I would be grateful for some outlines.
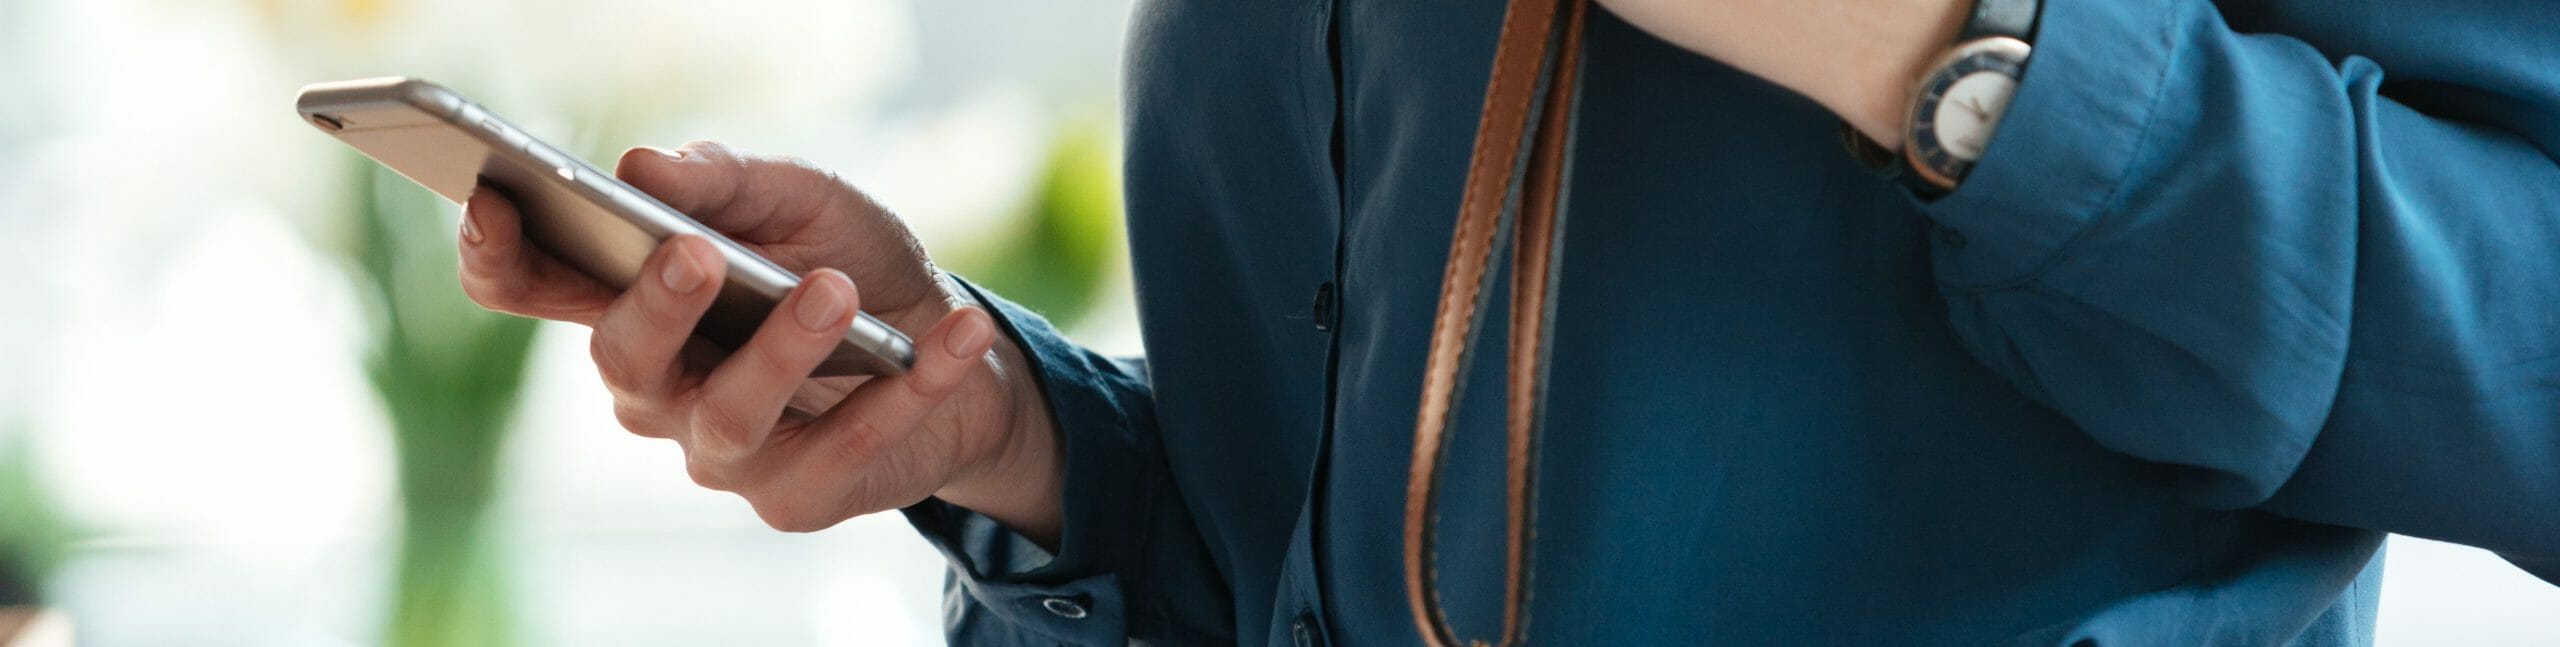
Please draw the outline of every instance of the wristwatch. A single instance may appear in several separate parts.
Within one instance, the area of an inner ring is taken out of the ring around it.
[[[1953,191],[1984,153],[2014,95],[2032,49],[2030,44],[2040,4],[2039,0],[1977,0],[1953,47],[1932,62],[1914,85],[1904,124],[1905,143],[1901,151],[1887,150],[1854,129],[1843,126],[1844,139],[1854,155],[1870,168],[1927,198]]]

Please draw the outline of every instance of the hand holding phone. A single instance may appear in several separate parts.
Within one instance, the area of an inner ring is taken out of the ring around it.
[[[363,142],[338,136],[451,199],[466,202],[460,270],[464,290],[491,309],[591,325],[597,368],[614,397],[616,418],[634,434],[676,440],[685,450],[689,475],[703,486],[740,493],[774,528],[805,531],[934,497],[987,514],[1033,537],[1055,538],[1062,495],[1057,433],[1027,359],[961,291],[941,278],[902,222],[834,175],[791,158],[747,155],[702,141],[671,150],[632,149],[609,177],[582,165],[560,174],[555,165],[526,168],[489,143],[420,142],[452,127],[442,119],[414,116],[377,127],[430,129]],[[595,200],[549,192],[544,174],[569,182],[597,176],[704,229],[670,232],[663,244],[643,240],[609,280],[540,244],[546,221],[566,203],[603,231],[625,215],[594,211]],[[715,346],[693,332],[731,294],[742,253],[800,277],[752,314],[752,325],[733,343]],[[921,332],[911,346],[896,338],[912,361],[901,374],[809,378],[821,364],[838,362],[866,314],[877,314],[876,324]],[[360,129],[344,112],[314,111],[307,91],[303,115],[325,130]]]
[[[710,306],[721,268],[708,240],[679,236],[647,258],[628,290],[533,277],[584,277],[522,243],[517,206],[492,192],[473,196],[467,209],[462,271],[465,286],[519,284],[553,297],[578,294],[595,327],[592,350],[623,426],[637,435],[675,440],[684,448],[691,478],[707,487],[739,493],[770,526],[787,531],[815,531],[860,514],[903,507],[932,496],[981,511],[1035,536],[1054,536],[1061,474],[1054,427],[1022,351],[1003,341],[991,318],[945,288],[898,221],[832,175],[787,158],[748,157],[716,144],[691,143],[673,152],[639,148],[625,154],[617,170],[624,179],[783,264],[844,268],[814,271],[783,299],[743,348],[712,364],[684,358],[690,320]],[[912,369],[898,376],[803,379],[828,350],[856,305],[919,334]],[[533,307],[511,296],[467,288],[490,307],[514,312]]]
[[[309,123],[451,201],[460,202],[487,185],[526,207],[523,231],[532,246],[617,290],[634,282],[641,262],[662,240],[689,233],[709,240],[724,270],[717,301],[698,320],[696,333],[719,348],[736,350],[799,279],[796,273],[830,265],[781,266],[671,206],[522,131],[490,111],[439,85],[416,79],[393,77],[317,84],[303,88],[296,105]],[[897,374],[913,361],[913,350],[908,337],[868,315],[856,313],[837,352],[815,370],[817,375]],[[901,226],[894,241],[914,247]]]

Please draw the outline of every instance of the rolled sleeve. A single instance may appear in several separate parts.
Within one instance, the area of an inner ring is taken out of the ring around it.
[[[2116,202],[2155,122],[2179,31],[2173,17],[2185,4],[2058,2],[2047,2],[2039,20],[2036,49],[2015,97],[1983,157],[1958,189],[1924,207],[1935,221],[1963,235],[1941,243],[1935,255],[1940,282],[1956,288],[1984,288],[2016,283],[2051,265],[2063,250]]]
[[[2519,1],[2437,13],[2417,5],[2350,12],[2343,20],[2400,20],[2346,37],[2300,25],[2303,34],[2233,27],[2216,5],[2202,0],[2046,1],[2034,53],[1998,134],[1962,188],[1920,208],[1959,236],[1942,236],[1931,251],[1955,331],[1971,352],[2027,395],[2065,415],[2103,447],[2180,468],[2178,481],[2191,502],[2215,508],[2258,508],[2321,523],[2397,532],[2490,548],[2548,578],[2560,517],[2547,502],[2560,499],[2560,446],[2549,422],[2560,409],[2560,320],[2550,317],[2560,275],[2550,247],[2560,236],[2560,129],[2560,76],[2547,8]],[[2385,83],[2385,61],[2401,74]]]

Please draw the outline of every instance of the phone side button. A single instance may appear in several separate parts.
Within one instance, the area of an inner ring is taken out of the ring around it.
[[[524,135],[510,128],[493,116],[483,116],[478,121],[479,128],[484,132],[495,137],[507,145],[519,147],[525,146],[528,140]]]

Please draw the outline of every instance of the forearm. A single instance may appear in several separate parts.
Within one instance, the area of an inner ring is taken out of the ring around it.
[[[1904,114],[1914,82],[1931,59],[1945,52],[1960,29],[1973,3],[1969,0],[1745,0],[1717,2],[1690,0],[1598,0],[1601,5],[1654,36],[1723,62],[1809,97],[1888,149],[1900,146]]]

